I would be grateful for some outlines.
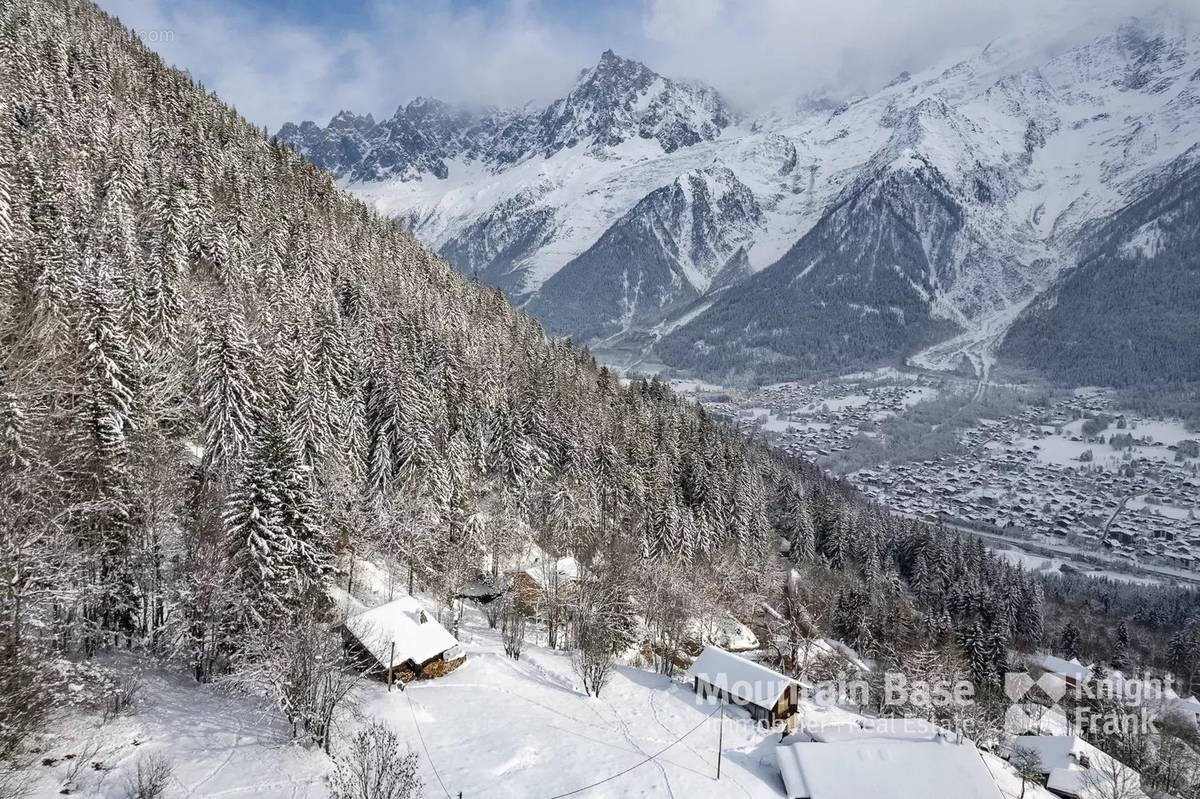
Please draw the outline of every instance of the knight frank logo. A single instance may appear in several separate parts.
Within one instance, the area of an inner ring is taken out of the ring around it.
[[[1180,701],[1171,688],[1171,678],[1153,678],[1148,675],[1140,678],[1114,680],[1110,678],[1079,682],[1069,681],[1059,674],[1045,672],[1036,678],[1027,672],[1010,672],[1005,674],[1004,690],[1011,703],[1005,714],[1005,728],[1011,735],[1036,731],[1045,717],[1056,711],[1061,714],[1061,719],[1075,732],[1106,732],[1132,730],[1151,731],[1156,717],[1174,711],[1174,705]],[[1068,694],[1070,701],[1065,708],[1062,703]]]
[[[1035,679],[1027,672],[1010,672],[1005,674],[1004,690],[1011,703],[1005,714],[1005,726],[1007,731],[1013,734],[1027,732],[1036,727],[1038,721],[1026,711],[1030,704],[1030,693],[1036,686],[1046,699],[1037,703],[1039,710],[1044,710],[1043,702],[1048,699],[1051,706],[1055,706],[1063,698],[1067,689],[1066,682],[1060,676],[1047,672]],[[1038,712],[1039,719],[1044,713]]]

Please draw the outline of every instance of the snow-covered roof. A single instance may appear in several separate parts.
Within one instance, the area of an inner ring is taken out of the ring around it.
[[[1194,697],[1182,698],[1172,693],[1155,695],[1149,689],[1136,701],[1144,706],[1157,718],[1173,717],[1193,724],[1200,725],[1200,701]]]
[[[953,743],[940,735],[930,740],[902,740],[867,737],[827,743],[791,742],[776,746],[777,759],[788,799],[924,799],[946,795],[949,787],[956,799],[1003,799],[1000,791],[972,743]]]
[[[1030,750],[1038,754],[1041,772],[1047,775],[1057,769],[1067,768],[1078,764],[1080,756],[1091,756],[1096,749],[1075,735],[1058,735],[1056,736],[1019,736],[1013,739],[1012,746]]]
[[[556,576],[560,584],[578,579],[580,571],[579,563],[572,557],[563,557],[551,564],[539,560],[523,570],[524,574],[531,578],[534,582],[543,587]]]
[[[795,680],[747,659],[714,646],[708,646],[688,669],[687,676],[697,678],[740,699],[765,709],[773,708],[788,688],[799,683]]]
[[[1046,787],[1064,796],[1082,796],[1087,788],[1086,772],[1094,770],[1100,764],[1112,761],[1111,757],[1091,744],[1073,735],[1053,736],[1019,736],[1013,740],[1013,746],[1031,750],[1039,756],[1041,772],[1047,775]],[[1106,770],[1095,772],[1099,780],[1111,779]],[[1144,796],[1139,792],[1133,796]]]
[[[398,665],[410,660],[419,665],[457,647],[458,641],[412,597],[405,596],[346,619],[345,626],[364,647],[382,664],[393,662]],[[393,659],[391,648],[392,643],[396,645]]]
[[[1049,672],[1082,681],[1087,679],[1091,672],[1089,667],[1083,665],[1076,659],[1067,660],[1051,655],[1043,655],[1034,659],[1034,664]]]
[[[1057,768],[1048,774],[1045,786],[1050,790],[1064,796],[1081,797],[1087,785],[1085,778],[1087,770],[1079,768]]]
[[[705,623],[696,618],[687,624],[687,629],[690,634],[701,641],[715,645],[730,651],[746,651],[756,649],[760,646],[760,642],[752,630],[730,614],[722,612],[714,615]]]

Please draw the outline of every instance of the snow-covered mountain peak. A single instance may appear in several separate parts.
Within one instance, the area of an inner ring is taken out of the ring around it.
[[[559,332],[608,341],[614,333],[715,336],[709,319],[723,314],[722,335],[742,336],[763,302],[785,302],[779,287],[797,287],[792,301],[818,303],[803,314],[775,307],[775,328],[752,350],[769,358],[794,317],[819,325],[849,295],[863,320],[891,319],[930,327],[905,333],[899,340],[924,343],[957,327],[976,364],[985,364],[1006,320],[1070,264],[1089,223],[1129,203],[1188,152],[1200,153],[1200,40],[1179,16],[1156,14],[1096,33],[1077,20],[1066,20],[1054,46],[1040,33],[1006,37],[902,74],[872,92],[821,90],[739,121],[716,90],[665,76],[608,50],[558,99],[542,109],[468,114],[427,100],[364,132],[363,119],[348,116],[322,130],[310,123],[287,127],[288,138],[386,213],[409,220],[415,232],[462,269],[502,287]],[[962,356],[952,345],[922,363],[956,366]],[[846,293],[818,297],[803,286],[818,278]],[[762,302],[722,306],[760,282]]]
[[[478,111],[421,96],[397,108],[393,116],[377,124],[373,118],[341,110],[324,129],[310,121],[283,125],[277,136],[350,185],[395,181],[446,180],[455,161],[484,164],[493,174],[531,159],[545,159],[580,146],[587,155],[608,159],[624,142],[654,142],[659,152],[669,154],[686,147],[716,139],[734,122],[734,114],[716,91],[702,84],[665,78],[642,64],[606,49],[595,66],[583,70],[567,95],[540,109]]]
[[[567,96],[551,104],[540,118],[540,144],[547,157],[583,141],[592,151],[613,147],[636,137],[655,140],[666,154],[702,141],[715,140],[733,119],[725,102],[713,89],[699,84],[675,81],[661,76],[639,62],[617,56],[612,50],[606,50],[595,67],[584,71]]]

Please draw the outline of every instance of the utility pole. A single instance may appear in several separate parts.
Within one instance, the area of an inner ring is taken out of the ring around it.
[[[394,675],[394,660],[395,642],[391,642],[389,661],[388,680],[388,691],[391,693]]]
[[[719,726],[718,751],[717,762],[716,779],[719,781],[721,774],[721,765],[723,745],[723,724],[724,716],[723,707],[719,711],[720,715]]]

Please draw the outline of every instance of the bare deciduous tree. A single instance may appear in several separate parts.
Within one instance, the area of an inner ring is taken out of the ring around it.
[[[346,656],[338,638],[308,614],[303,614],[294,621],[279,628],[247,635],[248,642],[237,658],[235,671],[229,681],[252,692],[266,693],[273,698],[292,725],[294,735],[330,752],[335,727],[341,717],[353,711],[364,676]]]
[[[1154,745],[1146,747],[1148,755],[1140,765],[1144,787],[1162,793],[1191,799],[1200,794],[1200,732],[1190,720],[1174,714],[1168,714],[1158,720]]]
[[[135,675],[125,674],[117,681],[110,694],[106,699],[102,714],[105,720],[111,720],[131,709],[136,704],[142,689],[142,684]]]
[[[1009,757],[1009,762],[1021,782],[1021,790],[1020,799],[1024,799],[1027,786],[1039,783],[1043,775],[1041,768],[1041,758],[1037,751],[1019,744],[1013,747]]]
[[[501,611],[501,634],[506,654],[515,660],[519,661],[525,640],[525,633],[527,621],[526,616],[510,603]]]
[[[1138,773],[1114,758],[1107,756],[1100,756],[1095,759],[1088,768],[1080,772],[1081,795],[1087,799],[1141,799],[1145,796],[1141,789],[1141,779]]]
[[[642,571],[638,603],[641,614],[646,620],[649,630],[657,668],[660,673],[671,675],[681,652],[688,623],[695,615],[693,590],[679,566],[669,563],[657,563]]]
[[[423,783],[418,773],[418,759],[415,753],[401,754],[398,737],[391,730],[374,721],[355,735],[346,751],[337,756],[335,769],[330,779],[331,794],[334,799],[416,799],[421,793]]]
[[[540,560],[538,569],[541,576],[540,589],[537,595],[536,608],[536,615],[546,626],[549,647],[553,649],[560,645],[559,634],[568,619],[573,587],[573,580],[560,569],[559,558],[548,555]]]
[[[626,589],[622,582],[605,573],[593,577],[579,583],[572,612],[572,631],[577,649],[573,657],[573,664],[582,681],[586,694],[599,697],[614,667],[620,639],[619,634],[626,620],[621,614],[625,606],[621,599]]]

